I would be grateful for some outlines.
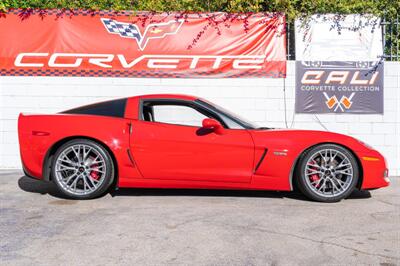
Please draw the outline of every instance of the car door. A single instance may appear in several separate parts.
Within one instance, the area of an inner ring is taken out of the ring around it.
[[[148,113],[141,119],[132,121],[131,148],[134,158],[143,177],[151,179],[204,181],[221,182],[238,182],[249,183],[252,175],[254,156],[254,145],[251,136],[247,130],[233,129],[225,129],[219,134],[213,131],[207,130],[200,126],[203,118],[211,117],[205,113],[201,113],[183,102],[176,104],[169,102],[165,102],[156,110],[157,105],[153,105],[152,113]],[[141,108],[149,108],[142,104]],[[162,113],[159,109],[164,109]]]

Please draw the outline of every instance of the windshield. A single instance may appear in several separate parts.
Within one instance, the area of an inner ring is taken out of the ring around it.
[[[242,126],[247,129],[255,129],[259,128],[258,125],[244,118],[243,118],[236,114],[222,107],[203,99],[197,99],[196,101],[212,109],[234,121]]]

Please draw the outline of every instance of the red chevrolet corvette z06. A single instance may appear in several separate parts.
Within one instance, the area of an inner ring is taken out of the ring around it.
[[[214,104],[196,97],[180,95],[144,95],[98,103],[50,115],[20,115],[18,125],[21,158],[25,175],[39,179],[54,182],[61,193],[70,198],[87,199],[101,196],[112,187],[151,188],[187,188],[268,190],[289,191],[297,188],[310,199],[326,202],[334,202],[345,198],[355,189],[373,189],[388,186],[386,161],[380,153],[352,137],[330,132],[261,128]]]

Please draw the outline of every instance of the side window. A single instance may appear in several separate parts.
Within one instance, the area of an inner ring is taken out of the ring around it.
[[[146,116],[151,117],[150,121],[157,122],[173,124],[190,126],[194,126],[201,127],[203,119],[207,118],[207,117],[195,109],[189,106],[181,105],[152,105],[152,116]],[[145,120],[148,120],[145,115]]]

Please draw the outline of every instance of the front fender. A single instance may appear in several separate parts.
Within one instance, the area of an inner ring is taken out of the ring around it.
[[[294,175],[296,165],[301,155],[308,149],[317,145],[329,143],[340,145],[348,149],[355,154],[358,160],[362,160],[360,154],[366,154],[372,151],[361,143],[352,137],[336,133],[320,131],[296,130],[253,130],[251,131],[255,144],[255,160],[261,156],[263,150],[268,149],[268,152],[264,159],[262,164],[258,168],[254,175],[255,179],[258,183],[263,182],[263,178],[267,182],[274,181],[277,185],[276,189],[283,190],[293,190],[292,180]],[[366,165],[361,163],[363,169]]]

